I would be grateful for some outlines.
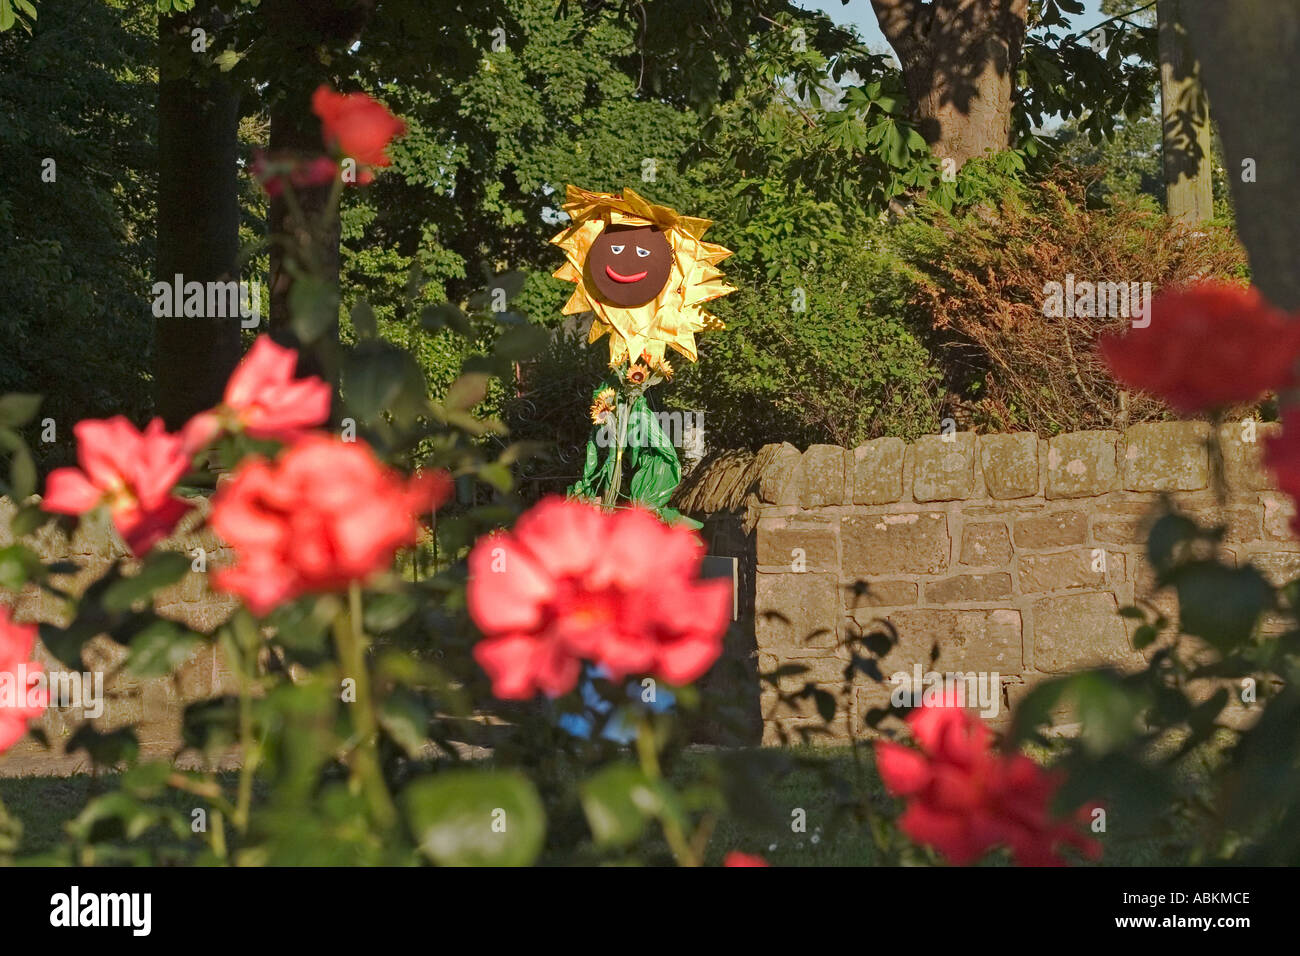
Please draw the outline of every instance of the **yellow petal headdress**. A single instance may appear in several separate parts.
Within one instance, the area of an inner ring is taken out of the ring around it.
[[[716,264],[732,254],[728,249],[700,238],[712,224],[711,220],[682,216],[668,207],[650,203],[628,187],[619,194],[595,193],[568,185],[563,209],[573,221],[550,241],[563,249],[567,261],[553,274],[555,278],[576,283],[577,287],[563,309],[563,314],[594,313],[589,343],[610,334],[610,364],[637,359],[644,351],[654,362],[664,359],[665,346],[670,346],[694,362],[697,358],[694,334],[703,330],[724,328],[722,322],[702,305],[736,290],[724,281]],[[673,253],[669,278],[659,296],[643,305],[627,308],[606,301],[590,282],[585,266],[593,242],[607,227],[617,225],[658,227]]]

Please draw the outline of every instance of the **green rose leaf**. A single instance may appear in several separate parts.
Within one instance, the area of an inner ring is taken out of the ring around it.
[[[407,787],[403,799],[407,819],[423,853],[437,864],[447,866],[519,866],[532,864],[541,850],[545,832],[545,812],[533,783],[519,773],[504,771],[455,770],[419,780]]]
[[[164,676],[171,673],[189,659],[202,640],[198,635],[172,621],[160,619],[142,629],[131,641],[126,668],[133,674],[140,677]]]
[[[581,803],[596,842],[599,846],[626,846],[636,841],[644,831],[647,819],[659,813],[662,804],[659,793],[638,767],[628,764],[607,767],[581,785]]]
[[[138,574],[115,582],[105,590],[102,599],[103,607],[110,611],[128,611],[133,604],[150,596],[157,590],[178,582],[190,568],[190,558],[178,552],[158,552],[148,558]]]

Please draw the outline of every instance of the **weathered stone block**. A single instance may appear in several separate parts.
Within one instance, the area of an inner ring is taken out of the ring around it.
[[[1251,507],[1230,507],[1225,509],[1189,510],[1188,515],[1204,527],[1226,526],[1226,531],[1223,540],[1233,543],[1242,543],[1258,541],[1262,535],[1261,510]]]
[[[1281,586],[1300,577],[1300,551],[1270,551],[1256,553],[1250,556],[1250,562],[1264,574],[1274,586]]]
[[[1012,553],[1010,539],[1007,527],[1003,522],[980,522],[965,524],[962,529],[962,542],[960,560],[963,565],[976,566],[1001,565],[1009,561]]]
[[[845,609],[903,606],[917,604],[918,594],[918,584],[912,581],[892,580],[872,580],[870,581],[851,581],[842,583],[842,590]]]
[[[981,466],[985,484],[990,496],[996,499],[1011,499],[1031,496],[1037,494],[1039,485],[1038,438],[1037,433],[1027,432],[995,435],[984,435],[979,438]]]
[[[1141,655],[1132,649],[1123,621],[1118,615],[1118,602],[1112,593],[1096,592],[1045,598],[1035,603],[1033,611],[1033,660],[1037,669],[1046,673],[1064,673],[1108,664],[1138,666],[1142,663]]]
[[[763,447],[759,454],[767,458],[767,463],[759,480],[759,494],[762,501],[772,504],[791,505],[798,503],[798,487],[793,481],[795,470],[802,457],[798,449],[790,443],[782,443],[776,446],[768,445]]]
[[[210,596],[208,600],[193,604],[176,604],[157,609],[158,615],[184,624],[191,629],[204,634],[210,634],[228,620],[238,606],[237,601]]]
[[[1260,495],[1260,500],[1264,507],[1263,522],[1264,537],[1271,540],[1290,541],[1296,539],[1291,526],[1296,514],[1295,506],[1289,496],[1278,493],[1267,492]]]
[[[207,579],[205,573],[191,571],[182,579],[181,594],[181,600],[185,602],[194,602],[200,600],[206,591]]]
[[[1104,550],[1094,556],[1092,549],[1078,549],[1069,551],[1035,555],[1023,554],[1018,557],[1018,576],[1021,592],[1038,592],[1069,588],[1100,588],[1106,585],[1107,556]]]
[[[849,735],[847,714],[839,713],[831,726],[824,726],[819,716],[799,717],[783,717],[764,720],[762,746],[794,746],[804,744],[815,744],[846,739]],[[804,701],[803,704],[815,715],[815,710],[812,701]]]
[[[876,736],[879,731],[865,723],[871,711],[876,709],[885,710],[889,708],[892,686],[888,683],[859,683],[855,690],[855,705],[854,720],[855,734],[861,736]]]
[[[1280,434],[1282,425],[1276,422],[1227,422],[1220,427],[1218,434],[1224,467],[1224,476],[1230,494],[1244,494],[1277,488],[1272,474],[1261,464],[1267,440]]]
[[[96,730],[102,733],[142,723],[146,718],[143,696],[137,692],[120,695],[105,695],[103,702],[103,713],[99,718],[91,722]]]
[[[1018,519],[1015,525],[1015,543],[1018,548],[1034,549],[1080,545],[1087,540],[1088,520],[1085,512],[1073,510],[1055,512]]]
[[[813,650],[836,646],[841,613],[838,576],[829,573],[809,572],[804,574],[759,572],[755,576],[755,625],[756,645],[762,650],[771,650],[784,656],[824,656],[823,651]]]
[[[1132,502],[1119,502],[1100,507],[1092,514],[1092,533],[1095,541],[1108,544],[1131,544],[1144,545],[1148,531],[1160,513],[1155,503]]]
[[[782,517],[760,518],[756,535],[756,557],[758,565],[784,568],[792,572],[813,571],[839,571],[839,536],[838,521],[820,521]]]
[[[896,574],[933,573],[947,569],[951,548],[946,515],[942,513],[904,513],[844,517],[841,522],[842,568],[844,576],[887,576]]]
[[[1047,498],[1067,498],[1096,496],[1115,489],[1118,476],[1115,447],[1119,435],[1114,430],[1076,432],[1055,436],[1049,440],[1047,490]]]
[[[1000,673],[1018,673],[1022,666],[1022,624],[1020,612],[1013,609],[978,610],[910,609],[891,613],[887,618],[898,630],[899,642],[882,661],[881,668],[886,677],[899,670],[910,671],[914,663],[921,663],[926,670],[949,671],[996,671]],[[937,643],[940,653],[938,660],[930,664],[930,650]]]
[[[913,495],[916,501],[944,501],[970,498],[974,490],[974,469],[976,437],[973,431],[947,434],[924,436],[913,443]]]
[[[1012,584],[1010,575],[1002,572],[986,574],[964,574],[925,584],[926,603],[944,604],[971,601],[993,601],[1010,597]]]
[[[896,438],[887,437],[869,441],[853,450],[853,503],[858,504],[883,504],[898,501],[902,496],[902,478],[905,443]]]
[[[802,508],[812,508],[850,503],[853,460],[850,452],[838,446],[819,444],[810,446],[803,455],[796,470],[799,487],[799,503]]]
[[[1206,442],[1210,427],[1204,422],[1174,421],[1132,425],[1125,433],[1125,450],[1123,454],[1123,487],[1132,491],[1185,491],[1206,488],[1209,482],[1209,466]]]

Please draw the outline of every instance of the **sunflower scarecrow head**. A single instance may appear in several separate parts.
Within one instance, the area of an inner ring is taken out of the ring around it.
[[[668,346],[693,362],[697,359],[695,334],[724,327],[704,305],[733,291],[716,266],[732,251],[701,239],[711,221],[682,215],[667,207],[650,203],[628,187],[619,194],[595,193],[569,185],[563,207],[572,222],[550,241],[562,249],[567,260],[553,275],[577,286],[562,311],[566,315],[592,313],[590,343],[608,335],[612,379],[595,389],[591,416],[594,428],[582,477],[569,489],[571,494],[602,499],[607,508],[617,507],[621,497],[658,510],[662,518],[697,525],[666,505],[682,473],[672,442],[658,424],[644,392],[673,374],[665,353]],[[623,492],[624,464],[631,472],[629,489]]]
[[[643,357],[653,368],[663,363],[667,345],[694,362],[697,358],[695,333],[724,326],[704,305],[736,290],[724,281],[717,264],[731,254],[730,250],[701,238],[712,221],[680,215],[670,208],[648,202],[628,187],[620,195],[591,192],[569,185],[563,208],[573,222],[550,241],[563,250],[567,260],[553,275],[577,285],[562,314],[593,313],[590,343],[610,335],[610,364],[614,366]]]

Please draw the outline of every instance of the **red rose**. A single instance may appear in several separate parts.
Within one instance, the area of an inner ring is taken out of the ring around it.
[[[323,141],[328,149],[355,160],[362,167],[387,167],[391,162],[385,151],[391,140],[407,132],[405,123],[393,115],[380,103],[365,93],[341,94],[322,84],[313,94],[312,110],[321,120]]]
[[[723,580],[700,580],[697,576],[704,549],[697,535],[685,528],[667,526],[649,512],[635,507],[609,514],[582,502],[552,497],[543,500],[521,517],[512,531],[481,538],[470,553],[467,600],[470,614],[485,636],[473,650],[476,659],[492,679],[493,693],[501,699],[528,699],[540,690],[553,697],[571,690],[578,680],[581,660],[596,662],[614,681],[630,674],[649,674],[679,684],[697,679],[717,660],[730,616],[730,585]]]
[[[138,555],[169,534],[190,505],[170,493],[191,462],[180,436],[166,433],[161,419],[154,419],[142,434],[123,415],[104,420],[83,420],[74,427],[81,468],[59,468],[49,474],[42,506],[46,512],[81,515],[106,502],[115,525],[132,552]]]
[[[0,606],[0,753],[5,752],[26,733],[27,724],[41,715],[48,704],[48,689],[34,686],[44,667],[31,659],[37,633],[36,626],[14,624],[7,608]]]
[[[228,381],[221,406],[197,415],[182,429],[186,450],[190,454],[207,445],[224,429],[243,431],[255,438],[292,442],[303,436],[309,428],[323,424],[328,420],[332,396],[330,386],[318,377],[293,378],[298,356],[294,350],[277,345],[266,335],[258,338]]]
[[[888,792],[909,801],[899,826],[915,842],[933,847],[955,865],[971,864],[997,845],[1009,846],[1018,865],[1060,865],[1059,849],[1070,845],[1092,860],[1100,856],[1101,845],[1080,833],[1072,823],[1051,818],[1049,808],[1062,780],[1023,755],[1002,755],[991,750],[992,734],[976,715],[954,706],[936,706],[914,709],[906,719],[919,749],[912,749],[886,740],[875,743],[878,769]]]
[[[299,160],[291,157],[270,156],[258,150],[249,169],[271,198],[278,197],[283,191],[286,180],[296,189],[313,188],[328,184],[339,175],[339,163],[328,157],[322,156]]]
[[[416,541],[419,515],[442,505],[451,492],[451,478],[443,471],[427,472],[409,481],[379,462],[366,445],[313,434],[287,449],[273,462],[258,458],[247,459],[214,496],[210,525],[235,550],[235,565],[214,572],[216,588],[238,595],[259,616],[303,593],[340,590],[389,566],[397,550]]]
[[[1259,398],[1264,392],[1282,389],[1294,384],[1294,367],[1300,351],[1300,324],[1268,304],[1254,287],[1206,283],[1188,289],[1159,294],[1151,305],[1149,326],[1101,337],[1099,351],[1117,380],[1127,387],[1154,394],[1182,414],[1192,414]]]
[[[771,865],[767,861],[760,856],[745,853],[737,851],[733,851],[728,853],[724,859],[724,867],[768,867]]]

